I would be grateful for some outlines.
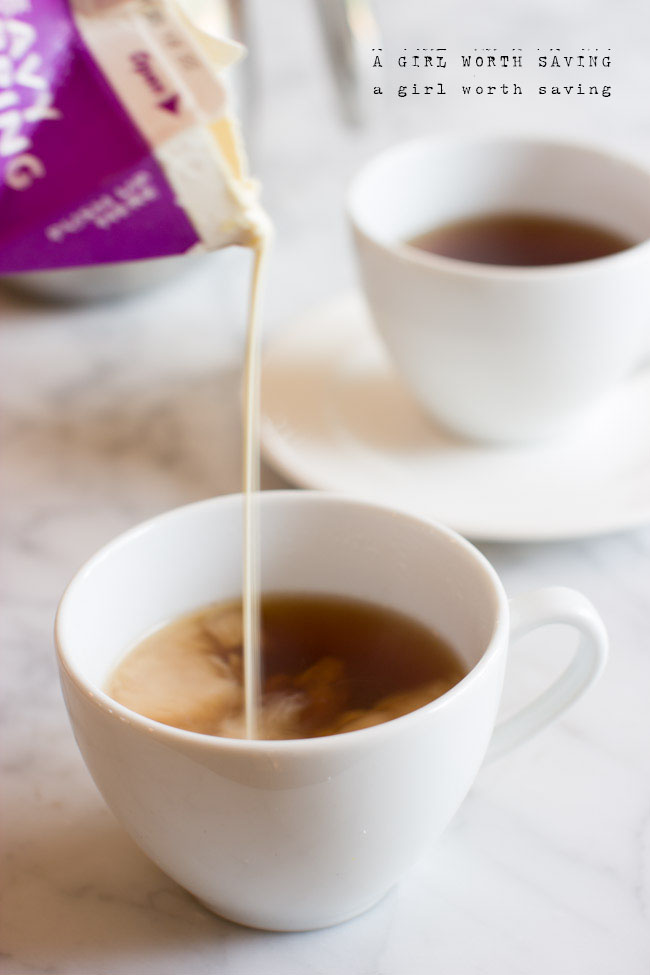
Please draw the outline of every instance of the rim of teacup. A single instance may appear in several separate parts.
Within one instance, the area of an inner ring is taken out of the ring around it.
[[[650,248],[650,230],[644,239],[612,254],[581,261],[550,265],[520,266],[485,264],[447,257],[422,250],[400,240],[389,243],[370,231],[358,213],[357,198],[363,184],[372,173],[390,160],[439,147],[470,145],[484,146],[502,144],[569,150],[590,154],[606,161],[625,166],[647,180],[650,188],[650,164],[628,152],[617,149],[604,142],[574,138],[507,132],[479,133],[462,130],[422,136],[395,144],[375,154],[358,170],[348,187],[346,198],[346,212],[355,232],[371,245],[405,263],[441,271],[464,278],[488,278],[492,280],[539,280],[547,277],[571,274],[588,274],[608,266],[643,257]]]
[[[278,751],[283,753],[330,750],[349,746],[352,737],[355,741],[379,739],[393,734],[395,728],[415,723],[434,711],[442,710],[466,691],[485,669],[501,647],[506,648],[509,625],[509,603],[501,580],[488,559],[465,538],[446,526],[431,519],[341,493],[304,490],[261,491],[262,505],[267,506],[286,503],[307,505],[314,504],[350,505],[379,512],[384,516],[415,524],[430,532],[440,535],[469,554],[489,582],[494,602],[494,618],[490,638],[476,663],[460,681],[438,698],[406,714],[367,728],[318,737],[299,739],[248,739],[230,738],[189,731],[156,721],[131,710],[113,699],[99,685],[88,679],[68,657],[65,646],[64,626],[69,625],[66,617],[77,586],[83,583],[98,565],[132,540],[174,520],[188,517],[191,512],[231,504],[241,507],[242,494],[238,493],[213,497],[171,509],[137,524],[118,535],[95,552],[78,570],[65,588],[57,609],[54,625],[54,640],[59,666],[88,701],[113,718],[143,732],[150,739],[154,737],[169,744],[182,743],[206,750],[237,753]]]

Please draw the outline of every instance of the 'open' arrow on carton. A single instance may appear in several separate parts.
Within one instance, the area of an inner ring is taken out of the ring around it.
[[[173,114],[178,114],[180,110],[180,97],[177,93],[158,103],[159,107]]]

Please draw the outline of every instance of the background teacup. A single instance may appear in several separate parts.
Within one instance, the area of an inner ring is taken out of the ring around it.
[[[63,691],[77,741],[93,778],[110,807],[139,845],[160,867],[219,914],[244,924],[279,930],[300,930],[330,925],[358,914],[380,899],[444,828],[469,789],[490,745],[492,756],[508,749],[551,721],[596,677],[606,658],[606,638],[602,622],[584,596],[566,589],[544,589],[509,603],[494,569],[472,545],[443,527],[367,503],[319,493],[265,492],[261,498],[263,585],[266,590],[344,594],[397,609],[433,627],[455,647],[470,668],[467,677],[439,699],[403,717],[367,729],[329,737],[288,741],[250,741],[210,737],[165,726],[127,710],[102,692],[107,677],[126,651],[155,625],[215,600],[235,598],[241,585],[241,497],[221,497],[169,512],[121,536],[90,560],[68,587],[57,614],[56,637]],[[500,699],[509,637],[551,622],[571,623],[583,637],[565,674],[522,711],[493,730]]]
[[[520,441],[552,435],[623,379],[647,354],[650,317],[650,169],[598,147],[538,139],[474,135],[426,139],[392,148],[371,161],[352,183],[348,206],[360,263],[362,283],[375,323],[399,371],[427,411],[448,428],[470,438],[491,441]],[[438,256],[407,246],[405,241],[450,221],[504,212],[534,213],[576,220],[616,232],[636,245],[607,257],[570,264],[530,267],[513,267],[471,263]]]

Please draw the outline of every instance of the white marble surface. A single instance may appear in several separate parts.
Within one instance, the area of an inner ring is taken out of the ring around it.
[[[389,897],[366,916],[335,929],[295,936],[246,931],[213,916],[149,862],[106,810],[75,748],[58,687],[50,634],[56,602],[69,576],[96,547],[139,519],[184,502],[237,488],[239,457],[238,380],[247,254],[221,254],[154,293],[97,307],[46,306],[4,293],[0,299],[3,421],[2,721],[4,897],[0,967],[2,974],[43,973],[94,975],[294,975],[392,975],[428,973],[646,975],[650,961],[650,529],[576,543],[483,546],[512,593],[555,582],[585,591],[600,609],[610,630],[613,652],[604,678],[565,719],[515,754],[485,769],[445,837]],[[583,109],[568,100],[554,108],[450,100],[432,107],[395,99],[364,133],[344,132],[336,119],[309,8],[298,0],[267,6],[258,1],[255,11],[265,87],[253,147],[280,234],[269,297],[271,326],[354,279],[340,204],[347,177],[374,147],[411,133],[458,125],[554,129],[606,136],[646,152],[650,145],[646,107],[648,18],[638,3],[534,2],[522,6],[507,0],[488,5],[440,3],[379,4],[387,37],[400,44],[605,44],[619,49],[618,95]],[[506,703],[522,699],[551,677],[570,648],[563,633],[549,633],[513,656]],[[296,46],[281,42],[281,25],[290,23]],[[266,470],[265,487],[281,483]]]

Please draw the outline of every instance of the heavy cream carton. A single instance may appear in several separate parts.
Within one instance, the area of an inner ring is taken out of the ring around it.
[[[0,274],[130,261],[255,242],[259,220],[256,183],[248,177],[236,123],[230,115],[223,71],[243,54],[241,45],[201,33],[187,14],[187,8],[169,0],[0,0]]]

